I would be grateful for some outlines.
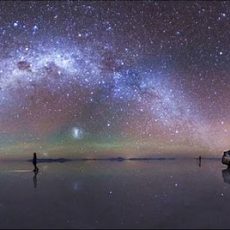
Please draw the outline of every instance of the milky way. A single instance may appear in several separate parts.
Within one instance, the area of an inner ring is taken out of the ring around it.
[[[161,1],[115,2],[36,1],[38,2],[0,2],[0,141],[1,156],[24,156],[34,151],[45,155],[60,156],[93,156],[122,155],[127,156],[182,155],[188,156],[202,154],[212,154],[217,155],[223,150],[229,147],[230,120],[228,115],[230,111],[229,68],[229,39],[230,2],[173,2]]]

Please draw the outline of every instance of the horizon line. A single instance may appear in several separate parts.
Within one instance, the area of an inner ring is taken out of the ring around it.
[[[199,160],[199,157],[106,157],[90,158],[84,157],[86,158],[70,158],[59,157],[55,158],[37,158],[37,162],[40,163],[58,162],[62,163],[66,162],[81,161],[120,161],[118,162],[127,161],[159,161],[186,160]],[[0,159],[0,162],[7,161],[23,161],[30,162],[33,160],[31,159]],[[201,157],[201,160],[220,160],[221,158],[222,157],[206,156],[205,157]]]

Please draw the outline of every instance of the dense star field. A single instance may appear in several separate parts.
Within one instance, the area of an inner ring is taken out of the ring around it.
[[[35,151],[46,156],[86,157],[117,156],[146,156],[167,155],[194,156],[198,154],[217,155],[230,146],[230,41],[230,2],[189,1],[104,1],[100,2],[86,1],[0,1],[0,152],[2,157],[22,157]]]

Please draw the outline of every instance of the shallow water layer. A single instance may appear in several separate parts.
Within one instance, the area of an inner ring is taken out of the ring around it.
[[[0,163],[0,228],[229,228],[230,224],[229,212],[230,208],[230,172],[217,160],[203,160],[200,166],[196,160],[178,160],[166,161],[155,161],[89,162],[45,163],[39,164],[39,172],[36,176],[32,171],[32,164],[22,162]]]

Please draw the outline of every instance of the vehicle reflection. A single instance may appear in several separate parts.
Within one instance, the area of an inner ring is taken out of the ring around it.
[[[229,168],[222,170],[222,174],[224,182],[225,183],[226,183],[230,184],[230,168]]]

